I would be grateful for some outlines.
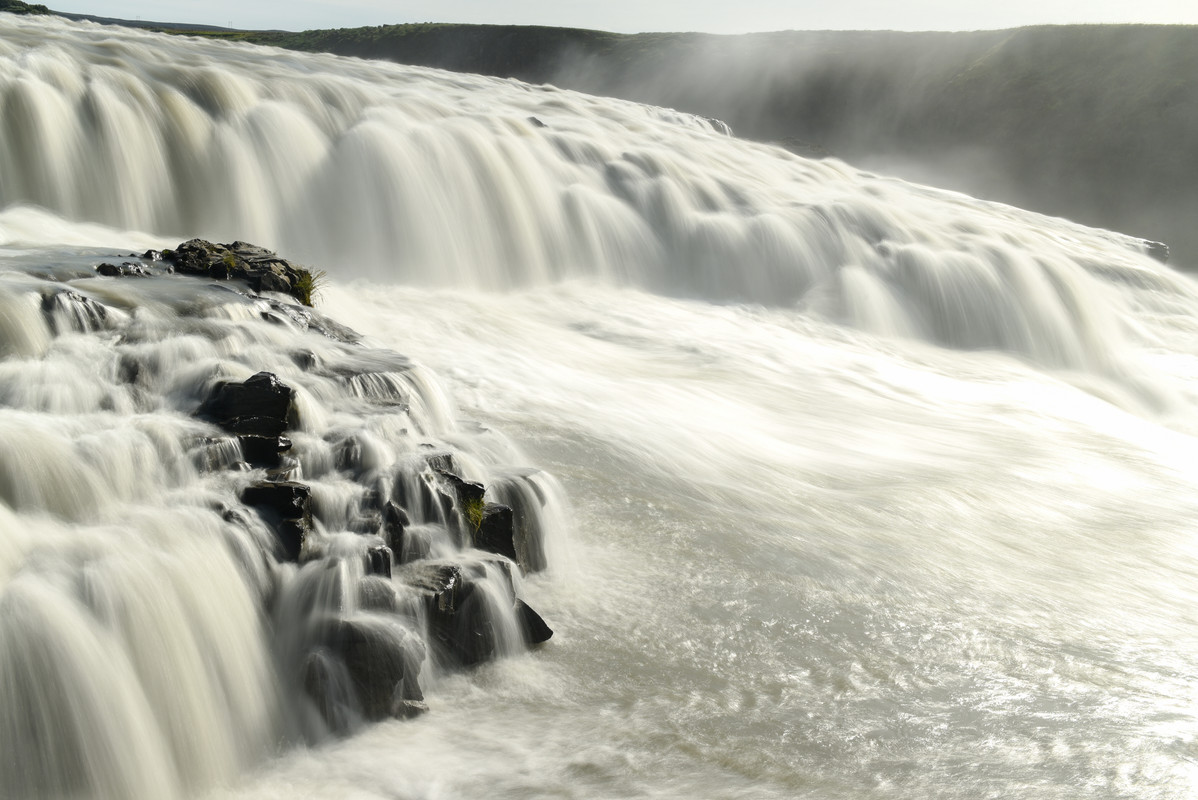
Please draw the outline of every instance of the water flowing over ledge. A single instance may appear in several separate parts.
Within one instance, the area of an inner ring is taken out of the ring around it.
[[[1102,283],[1164,280],[1147,243],[856,171],[838,162],[810,160],[732,139],[706,120],[662,109],[475,76],[51,22],[10,19],[0,58],[0,207],[34,203],[70,219],[157,233],[239,238],[260,242],[344,276],[408,284],[503,289],[579,278],[639,287],[669,295],[792,306],[881,334],[917,337],[953,348],[1006,350],[1048,367],[1109,373],[1118,369],[1123,309]]]
[[[34,688],[4,696],[0,794],[112,798],[350,796],[386,800],[486,794],[519,798],[702,797],[1075,797],[1080,786],[1118,797],[1194,796],[1198,632],[1194,519],[1198,518],[1198,291],[1151,258],[1147,243],[738,141],[693,116],[518,83],[55,22],[0,20],[0,685]],[[105,247],[162,249],[193,235],[258,241],[330,275],[324,307],[381,346],[359,347],[322,335],[319,318],[175,276],[97,278],[94,267],[123,259]],[[428,603],[457,576],[474,579],[476,605],[499,610],[476,638],[502,651],[517,638],[509,586],[546,613],[557,634],[540,652],[457,673]],[[547,574],[522,580],[495,556],[460,550],[487,518],[488,502],[542,509],[547,532],[576,526],[577,571],[545,535]],[[250,433],[212,397],[244,384],[273,386],[264,370],[295,390],[296,420]],[[399,525],[416,553],[450,552],[459,572],[377,575]],[[433,713],[356,728],[369,708],[413,711],[414,630],[432,633],[418,677]],[[300,469],[315,530],[300,541],[276,536],[305,529],[304,490],[287,484],[273,501],[255,483],[269,469]],[[526,464],[543,464],[569,488],[577,525],[567,525],[556,483]],[[319,747],[292,747],[331,729],[359,732]]]
[[[298,306],[249,294],[230,285],[166,274],[162,261],[126,259],[131,278],[95,278],[92,259],[79,257],[38,270],[0,273],[0,442],[0,685],[0,728],[8,745],[0,764],[0,788],[19,797],[169,798],[228,781],[287,741],[318,741],[359,729],[365,721],[420,713],[424,689],[456,669],[517,652],[552,635],[537,614],[516,598],[524,572],[544,570],[563,544],[564,500],[552,476],[518,466],[518,452],[498,433],[463,429],[433,375],[395,353],[358,344],[353,332]]]

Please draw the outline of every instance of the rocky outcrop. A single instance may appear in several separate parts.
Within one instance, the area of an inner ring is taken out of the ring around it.
[[[514,508],[485,500],[486,486],[459,477],[453,452],[435,451],[411,462],[411,471],[401,470],[389,488],[363,455],[365,446],[351,433],[334,450],[340,473],[372,487],[340,527],[363,538],[347,557],[344,543],[332,548],[317,533],[311,487],[302,482],[281,479],[280,460],[292,444],[286,435],[298,423],[294,390],[265,370],[245,380],[216,382],[194,414],[235,436],[247,466],[266,469],[267,479],[253,479],[241,489],[240,500],[275,534],[277,560],[296,564],[322,586],[312,593],[314,605],[342,595],[349,581],[356,581],[356,603],[332,608],[292,654],[298,682],[325,730],[344,734],[363,721],[409,717],[426,712],[418,676],[427,651],[444,668],[468,668],[498,657],[512,647],[545,643],[553,634],[541,616],[515,595],[513,575],[520,562]],[[454,559],[428,559],[434,549],[431,531],[467,550]],[[348,364],[333,373],[340,379],[353,379]],[[377,392],[354,393],[377,405]],[[213,457],[208,463],[228,465],[227,459]],[[346,559],[358,559],[358,565],[343,569]],[[407,406],[389,403],[392,413]],[[307,359],[311,369],[319,369],[316,359]]]
[[[263,247],[240,241],[222,244],[200,239],[192,239],[182,243],[175,249],[149,250],[140,255],[129,253],[129,258],[138,258],[139,262],[125,261],[120,264],[105,262],[95,266],[96,273],[106,277],[142,277],[171,272],[223,281],[241,281],[254,293],[273,293],[287,295],[305,306],[311,307],[324,274],[294,264]],[[274,308],[275,312],[306,323],[312,321],[300,311],[290,311],[285,306]],[[347,333],[343,327],[330,322],[334,339]]]
[[[193,239],[179,245],[177,249],[161,251],[161,258],[172,265],[176,271],[183,274],[204,276],[219,280],[242,280],[255,292],[272,292],[289,295],[310,307],[320,275],[292,264],[266,248],[240,241],[220,245],[200,239]]]

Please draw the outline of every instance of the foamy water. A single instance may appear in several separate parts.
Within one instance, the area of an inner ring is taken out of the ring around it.
[[[0,50],[0,353],[0,722],[4,732],[0,793],[20,797],[619,797],[1189,797],[1195,790],[1198,562],[1195,558],[1198,302],[1193,283],[1145,257],[1134,240],[741,142],[678,113],[479,77],[8,18]],[[548,646],[463,673],[427,672],[428,716],[368,726],[346,739],[304,745],[276,638],[293,623],[264,615],[261,599],[277,568],[253,559],[257,540],[212,510],[237,479],[197,469],[188,403],[218,373],[241,377],[270,368],[301,387],[312,425],[295,436],[331,520],[352,493],[322,453],[353,430],[386,462],[422,435],[463,448],[481,478],[518,464],[546,469],[569,497],[555,502],[549,572],[525,578],[521,591],[557,631]],[[81,278],[99,260],[192,236],[258,241],[330,272],[319,310],[421,364],[420,430],[370,414],[294,363],[297,348],[349,360],[344,347],[258,318],[259,306],[183,299],[223,297],[198,281]],[[47,262],[70,288],[115,310],[101,331],[58,328],[41,308]],[[128,386],[117,366],[130,353],[155,367],[150,386]]]

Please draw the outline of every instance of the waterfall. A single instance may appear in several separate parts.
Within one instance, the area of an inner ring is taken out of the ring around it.
[[[738,140],[719,123],[664,109],[477,76],[0,14],[0,734],[0,796],[17,798],[400,797],[824,796],[970,797],[1035,792],[1067,798],[1082,784],[1125,797],[1192,794],[1194,643],[1194,516],[1198,291],[1151,257],[1151,243]],[[235,284],[169,274],[151,253],[190,237],[254,242],[328,273],[317,312]],[[262,380],[266,372],[295,394],[283,434],[249,434],[205,411],[222,388]],[[484,521],[502,518],[515,539],[502,554],[484,547]],[[306,511],[290,517],[253,498],[282,486]],[[152,277],[100,277],[97,264],[129,259]],[[538,619],[527,598],[561,634],[526,656]]]
[[[1124,274],[1129,282],[1157,272],[1137,241],[1058,224],[1047,227],[1033,215],[862,173],[832,160],[819,162],[734,140],[701,118],[554,89],[406,67],[159,37],[92,26],[6,21],[10,31],[0,85],[0,205],[35,204],[68,218],[167,235],[252,240],[347,275],[423,285],[500,289],[580,279],[635,286],[670,295],[797,306],[877,333],[909,335],[952,347],[1005,350],[1056,368],[1108,371],[1119,346],[1120,306],[1094,279],[1095,272]]]

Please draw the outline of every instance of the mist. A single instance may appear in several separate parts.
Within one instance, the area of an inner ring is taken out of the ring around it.
[[[550,83],[679,109],[723,120],[741,137],[777,143],[804,156],[835,156],[858,166],[1162,242],[1171,246],[1174,266],[1187,270],[1198,266],[1198,236],[1191,225],[1198,208],[1191,189],[1198,174],[1198,160],[1189,144],[1198,125],[1198,87],[1184,77],[1198,71],[1198,29],[1179,26],[1067,26],[966,33],[790,32],[736,36],[647,34],[623,39],[615,48],[565,48]]]

